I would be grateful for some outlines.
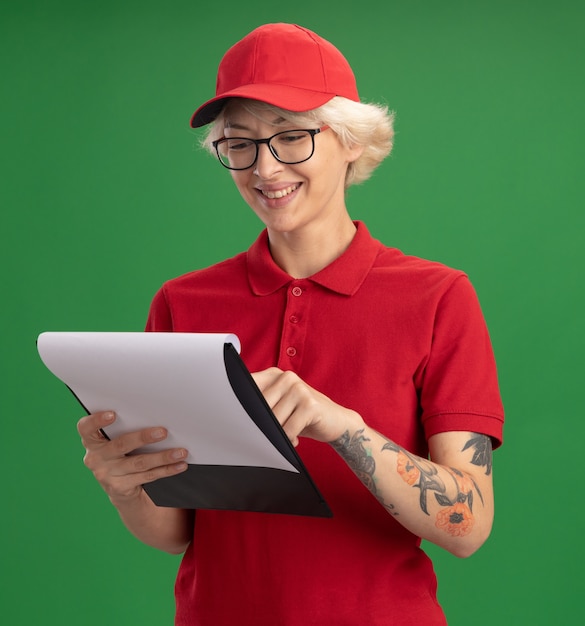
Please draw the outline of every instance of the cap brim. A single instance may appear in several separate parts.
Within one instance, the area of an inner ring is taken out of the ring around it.
[[[203,126],[211,122],[218,116],[226,102],[230,98],[242,98],[256,100],[287,110],[297,112],[309,111],[323,105],[337,95],[332,93],[317,92],[289,86],[280,86],[272,84],[254,84],[240,87],[209,100],[198,108],[193,115],[189,125],[194,128]]]

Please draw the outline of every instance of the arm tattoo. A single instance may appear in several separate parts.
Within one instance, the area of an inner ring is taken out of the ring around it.
[[[480,467],[486,467],[485,475],[490,475],[492,468],[492,445],[491,438],[485,435],[475,434],[465,445],[462,449],[463,452],[473,446],[474,452],[471,463]]]
[[[434,492],[435,499],[441,508],[436,515],[435,526],[453,536],[464,536],[470,533],[476,520],[473,515],[474,489],[478,495],[482,504],[484,503],[483,497],[477,484],[470,475],[466,474],[455,468],[451,467],[445,469],[453,480],[456,487],[456,494],[454,498],[450,498],[443,482],[438,475],[438,471],[435,465],[414,455],[389,440],[381,449],[397,452],[397,470],[405,482],[420,489],[420,505],[423,512],[428,515],[427,498],[429,490]],[[464,450],[474,445],[475,451],[472,463],[482,466],[488,465],[487,475],[491,469],[491,439],[482,435],[476,435],[464,445]]]
[[[429,515],[427,504],[428,491],[435,492],[435,496],[439,504],[446,496],[446,487],[444,483],[438,475],[438,470],[434,465],[410,453],[393,442],[389,441],[383,445],[382,450],[389,450],[398,453],[397,464],[397,469],[399,474],[406,483],[420,489],[420,495],[419,499],[421,510],[427,515]]]
[[[370,491],[386,509],[394,515],[398,515],[393,504],[386,503],[377,491],[375,475],[376,466],[375,461],[371,455],[371,449],[367,449],[363,443],[371,441],[363,435],[364,429],[360,429],[350,437],[349,431],[345,431],[343,435],[331,443],[332,446],[346,462],[360,480]]]
[[[447,488],[436,465],[428,460],[417,456],[386,438],[386,442],[382,447],[382,451],[391,451],[397,453],[397,472],[408,485],[419,489],[419,505],[424,514],[430,516],[428,508],[428,498],[432,494],[441,508],[435,516],[435,526],[453,536],[464,536],[470,533],[475,521],[473,514],[474,490],[483,504],[484,500],[476,481],[469,475],[453,467],[444,467],[455,486],[455,497],[450,497],[447,493]],[[376,464],[370,449],[365,447],[364,443],[370,440],[363,435],[364,428],[351,435],[347,431],[331,444],[363,483],[388,511],[397,516],[394,505],[386,503],[377,489],[375,476]],[[481,467],[486,467],[486,475],[491,472],[491,439],[483,435],[475,435],[464,445],[462,452],[473,447],[474,453],[472,463]]]

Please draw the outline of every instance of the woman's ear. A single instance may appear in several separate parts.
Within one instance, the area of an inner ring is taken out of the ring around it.
[[[348,163],[355,162],[362,154],[365,148],[364,146],[360,145],[354,145],[347,148],[348,159]]]

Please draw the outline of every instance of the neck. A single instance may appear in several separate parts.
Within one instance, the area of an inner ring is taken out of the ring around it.
[[[346,212],[344,217],[334,225],[326,224],[319,228],[312,228],[310,233],[304,232],[278,232],[268,229],[268,234],[272,256],[277,265],[294,278],[305,278],[319,272],[344,253],[351,242],[357,229],[349,216]]]

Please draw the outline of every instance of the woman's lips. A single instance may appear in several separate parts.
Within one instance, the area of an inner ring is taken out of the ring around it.
[[[269,199],[279,199],[287,196],[297,190],[300,185],[298,184],[294,184],[278,189],[269,189],[257,188],[260,193],[264,196]]]

